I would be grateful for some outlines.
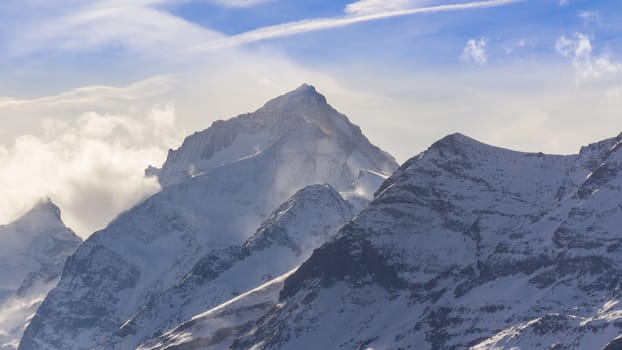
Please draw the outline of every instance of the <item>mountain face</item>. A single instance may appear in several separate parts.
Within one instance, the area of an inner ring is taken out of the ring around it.
[[[67,257],[75,251],[81,241],[61,220],[60,209],[47,199],[40,202],[23,216],[11,224],[0,226],[0,349],[16,349],[28,321],[34,314],[45,296],[57,283]]]
[[[386,176],[397,167],[393,158],[369,143],[360,130],[326,103],[326,99],[310,86],[304,86],[271,101],[254,113],[215,123],[208,129],[188,137],[179,150],[170,152],[162,169],[148,168],[147,173],[158,177],[163,186],[161,191],[115,219],[107,228],[92,235],[68,261],[58,286],[50,292],[27,329],[20,344],[20,349],[56,349],[129,348],[138,344],[147,331],[165,330],[189,316],[193,303],[208,308],[255,287],[259,283],[295,267],[278,265],[274,260],[263,269],[252,261],[262,255],[260,246],[275,247],[264,254],[293,264],[304,260],[304,254],[320,241],[349,214],[340,200],[327,201],[329,192],[360,193],[351,200],[370,195],[358,183],[369,183],[367,173],[379,177]],[[295,231],[272,229],[261,235],[261,227],[271,227],[270,214],[291,197],[299,190],[309,185],[326,183],[334,189],[311,189],[319,198],[317,206],[330,205],[340,213],[328,220],[325,232],[317,219],[299,233],[313,235],[302,239]],[[250,266],[262,277],[243,283],[235,273],[237,266]],[[219,284],[207,294],[196,294]],[[212,278],[218,279],[222,273],[222,281],[206,283]],[[291,257],[289,250],[299,254]],[[206,310],[192,310],[193,314]]]
[[[620,349],[622,328],[622,231],[622,135],[582,148],[578,155],[562,156],[515,152],[486,145],[456,133],[436,142],[428,150],[408,161],[381,186],[371,204],[327,243],[317,249],[299,269],[285,280],[278,303],[233,343],[233,349],[304,349],[310,347],[321,349],[424,349]]]
[[[208,310],[230,299],[267,282],[299,265],[308,258],[312,251],[337,232],[339,228],[354,216],[353,208],[333,189],[328,185],[311,185],[301,190],[281,205],[260,225],[258,230],[242,244],[215,251],[201,258],[185,277],[173,287],[154,296],[129,320],[108,340],[98,347],[102,349],[130,349],[140,341],[151,337],[159,331],[166,330],[193,317],[200,311]]]

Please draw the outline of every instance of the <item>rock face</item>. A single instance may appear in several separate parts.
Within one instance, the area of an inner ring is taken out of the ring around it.
[[[23,216],[9,225],[0,226],[0,349],[15,349],[29,320],[34,314],[45,296],[56,284],[60,277],[63,266],[67,257],[75,251],[81,241],[72,231],[62,223],[60,209],[48,199],[41,201]]]
[[[423,153],[411,159],[383,184],[372,203],[352,221],[344,226],[336,237],[317,250],[296,272],[286,279],[277,304],[232,345],[234,349],[304,349],[309,347],[325,349],[609,349],[619,349],[622,329],[622,230],[622,135],[583,148],[578,155],[560,156],[516,152],[484,145],[459,133],[438,141]]]
[[[298,89],[271,101],[254,113],[215,123],[208,129],[188,137],[179,150],[171,151],[162,169],[150,168],[148,174],[157,175],[163,186],[162,191],[121,215],[105,229],[92,235],[68,261],[59,284],[48,296],[28,327],[20,344],[20,349],[126,349],[137,345],[149,331],[163,331],[160,326],[182,321],[195,300],[183,299],[193,295],[192,288],[203,288],[205,283],[190,284],[203,273],[207,281],[225,271],[229,265],[234,270],[240,259],[250,262],[252,257],[240,258],[253,246],[281,240],[293,251],[317,243],[311,239],[298,240],[293,230],[281,237],[279,229],[254,244],[248,240],[267,219],[272,211],[305,186],[325,183],[340,191],[355,191],[355,181],[365,172],[388,174],[397,166],[392,158],[368,142],[360,130],[326,103],[326,99],[310,86],[304,85]],[[239,283],[232,278],[197,303],[203,307],[210,307],[256,286]],[[328,232],[320,232],[315,225],[305,232],[324,238]],[[261,276],[268,278],[283,273],[266,269]],[[349,215],[338,200],[332,207]],[[163,310],[165,306],[177,305],[181,311]],[[337,225],[339,216],[326,227]],[[322,193],[335,191],[326,189]]]

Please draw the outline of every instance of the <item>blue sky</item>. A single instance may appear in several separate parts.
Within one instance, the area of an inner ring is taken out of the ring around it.
[[[212,121],[254,110],[267,100],[307,82],[316,86],[334,106],[362,128],[371,141],[404,161],[446,134],[459,131],[491,144],[522,150],[574,154],[584,144],[616,135],[622,130],[622,2],[614,1],[557,0],[330,0],[3,0],[0,4],[0,148],[0,187],[12,189],[0,199],[0,223],[9,221],[40,197],[50,195],[63,210],[66,220],[83,235],[103,225],[116,214],[158,188],[141,175],[148,164],[160,165],[169,148],[177,148],[185,135],[210,125]]]
[[[595,51],[614,57],[619,55],[622,10],[615,1],[556,0],[524,1],[408,0],[319,1],[303,0],[133,0],[129,1],[107,0],[94,1],[62,0],[52,3],[39,0],[7,0],[0,6],[0,21],[6,25],[0,31],[0,72],[5,78],[0,84],[0,96],[30,98],[92,84],[126,85],[161,73],[176,73],[179,67],[214,56],[235,46],[250,56],[263,51],[277,52],[295,64],[332,73],[340,66],[357,66],[379,72],[386,70],[398,75],[433,69],[464,70],[472,68],[467,64],[512,67],[516,64],[531,63],[538,65],[567,63],[554,46],[559,37],[581,33],[586,35]],[[391,12],[396,16],[321,29],[317,26],[304,33],[288,35],[297,21],[318,22],[322,19],[337,20]],[[241,45],[237,39],[279,25],[283,27],[260,41],[251,39]],[[413,8],[440,7],[437,12],[397,15]],[[475,4],[474,8],[450,10],[441,6]],[[467,55],[461,55],[470,39],[474,44]]]

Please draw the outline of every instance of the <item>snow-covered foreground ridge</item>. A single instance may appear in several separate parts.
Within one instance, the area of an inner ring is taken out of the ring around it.
[[[59,285],[50,292],[25,332],[19,349],[129,349],[191,317],[252,289],[290,270],[304,261],[314,249],[327,240],[369,200],[379,184],[398,167],[393,158],[370,143],[356,126],[329,105],[324,97],[308,84],[273,100],[255,112],[215,123],[208,129],[189,136],[178,150],[171,151],[161,169],[150,167],[146,174],[158,176],[163,189],[117,218],[103,230],[93,234],[66,263]]]
[[[622,183],[622,135],[584,147],[578,155],[561,156],[517,152],[488,146],[458,133],[441,139],[424,152],[409,160],[382,185],[372,203],[329,242],[313,252],[312,256],[284,282],[279,301],[246,333],[233,342],[233,349],[525,349],[620,349],[622,342],[616,338],[622,331]]]

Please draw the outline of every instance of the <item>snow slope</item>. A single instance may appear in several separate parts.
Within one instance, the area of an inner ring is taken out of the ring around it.
[[[243,334],[253,327],[258,319],[278,303],[278,295],[283,286],[283,281],[295,271],[292,270],[286,273],[228,301],[194,317],[165,333],[140,345],[136,350],[161,350],[184,349],[196,349],[211,350],[226,349],[230,346],[237,336]]]
[[[58,281],[66,258],[75,251],[82,240],[61,222],[60,210],[48,198],[41,201],[24,215],[9,225],[0,226],[0,349],[16,349],[26,325],[37,309],[48,291],[52,289]]]
[[[396,167],[394,159],[369,143],[360,130],[326,103],[326,99],[310,86],[303,86],[271,101],[254,113],[215,123],[205,131],[189,136],[179,150],[171,151],[162,169],[149,168],[148,174],[157,175],[164,187],[161,191],[115,219],[107,228],[92,235],[69,260],[58,286],[50,292],[27,329],[20,344],[20,349],[58,349],[127,348],[130,342],[138,342],[145,332],[168,323],[171,316],[177,322],[187,315],[187,311],[175,316],[168,312],[160,314],[164,306],[150,304],[167,295],[184,281],[204,257],[243,245],[277,207],[305,186],[326,183],[340,191],[351,191],[362,170],[386,174]],[[256,286],[243,284],[239,288],[234,285],[213,301],[219,303]],[[131,326],[139,320],[144,330]],[[280,274],[268,270],[266,278]],[[200,304],[214,306],[207,301]],[[206,310],[194,310],[192,314]]]
[[[383,184],[372,203],[352,221],[344,226],[336,237],[321,247],[293,274],[287,278],[280,293],[280,302],[258,320],[256,325],[234,342],[233,349],[474,349],[619,349],[622,329],[622,230],[622,135],[583,148],[578,155],[561,156],[516,152],[489,146],[455,133],[437,142],[424,152],[408,161]]]

